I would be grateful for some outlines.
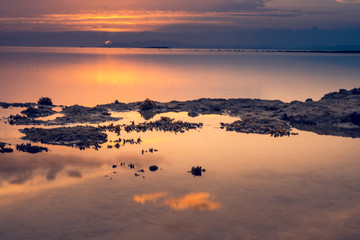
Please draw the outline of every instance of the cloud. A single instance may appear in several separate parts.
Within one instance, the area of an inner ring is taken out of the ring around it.
[[[182,28],[191,27],[195,26],[201,29],[205,29],[208,25],[211,28],[238,27],[243,25],[244,19],[271,17],[290,17],[297,16],[298,13],[289,11],[267,10],[263,9],[260,11],[256,10],[252,11],[223,11],[203,12],[181,11],[106,11],[99,13],[92,12],[88,13],[64,14],[48,14],[35,17],[14,17],[0,18],[0,30],[15,31],[23,30],[32,31],[97,31],[118,32],[149,31],[157,31],[161,29],[171,28],[176,29],[176,27],[183,26]]]
[[[360,3],[360,0],[335,0],[336,2],[343,3]]]

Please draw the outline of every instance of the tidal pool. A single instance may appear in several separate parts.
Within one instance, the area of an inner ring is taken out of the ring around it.
[[[89,149],[82,151],[70,147],[41,144],[36,145],[48,147],[51,151],[35,154],[17,152],[0,154],[0,238],[9,240],[32,239],[250,239],[360,239],[359,223],[360,219],[360,163],[359,159],[360,145],[359,139],[317,135],[313,133],[295,130],[300,135],[288,137],[273,138],[268,135],[248,134],[229,132],[219,128],[219,122],[234,122],[234,117],[215,115],[201,115],[192,119],[182,112],[156,115],[153,121],[165,115],[178,120],[204,123],[203,128],[180,133],[150,131],[135,133],[121,132],[121,138],[142,138],[141,144],[127,144],[107,149],[119,136],[109,132],[108,141],[99,150]],[[28,126],[11,126],[2,119],[0,125],[0,141],[14,144],[24,142],[18,129]],[[124,118],[117,123],[144,122],[137,112],[111,113]],[[193,166],[200,166],[207,170],[200,176],[194,176],[189,172]],[[19,109],[0,109],[2,117],[21,111]],[[158,171],[150,171],[149,166],[158,165]],[[149,153],[150,148],[158,150]]]

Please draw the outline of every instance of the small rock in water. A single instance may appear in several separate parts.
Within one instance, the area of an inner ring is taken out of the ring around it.
[[[16,145],[16,149],[21,152],[25,152],[33,154],[43,152],[43,151],[48,152],[48,148],[44,147],[37,146],[33,146],[29,143],[27,144],[18,144]]]
[[[153,172],[153,171],[157,171],[158,170],[158,166],[154,165],[153,165],[149,167],[149,170]]]
[[[202,172],[203,172],[207,171],[200,166],[196,166],[198,167],[191,167],[193,168],[189,171],[188,172],[192,174],[194,177],[197,176],[202,176]]]

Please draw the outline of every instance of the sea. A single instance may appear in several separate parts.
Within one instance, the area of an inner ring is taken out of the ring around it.
[[[286,240],[319,240],[360,239],[360,139],[325,135],[292,129],[300,135],[274,138],[269,135],[228,132],[220,128],[220,122],[229,123],[240,119],[236,116],[208,114],[190,118],[186,112],[158,114],[148,121],[155,121],[165,116],[178,120],[204,123],[203,127],[179,133],[155,131],[129,133],[122,131],[120,136],[108,132],[108,142],[101,145],[101,149],[80,150],[72,147],[37,143],[32,144],[49,148],[48,152],[33,154],[15,151],[16,144],[27,143],[19,129],[38,126],[16,126],[7,123],[7,117],[26,108],[0,108],[0,142],[10,143],[15,152],[0,154],[0,240],[51,240],[156,239],[256,240],[263,239]],[[162,102],[208,98],[241,98],[276,99],[286,102],[311,98],[316,101],[329,92],[360,87],[360,54],[295,52],[268,52],[252,50],[191,49],[60,48],[25,47],[0,47],[0,102],[36,102],[41,97],[50,97],[54,104],[68,106],[76,104],[89,107],[116,101],[128,103],[149,99]],[[137,111],[111,112],[111,116],[123,118],[117,121],[102,123],[98,125],[141,123],[146,122]],[[111,147],[119,139],[142,138],[141,144],[121,144],[119,148]],[[201,176],[190,171],[194,167],[202,167]],[[157,171],[151,171],[150,166],[158,166]]]

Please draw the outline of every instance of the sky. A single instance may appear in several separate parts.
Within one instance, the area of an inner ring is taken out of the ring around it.
[[[81,31],[121,32],[141,32],[145,31],[160,32],[176,32],[227,31],[271,28],[276,29],[287,28],[298,29],[311,28],[315,26],[326,29],[333,28],[348,28],[360,26],[360,0],[183,0],[179,1],[171,0],[100,0],[0,0],[0,32],[19,31],[50,32]]]

